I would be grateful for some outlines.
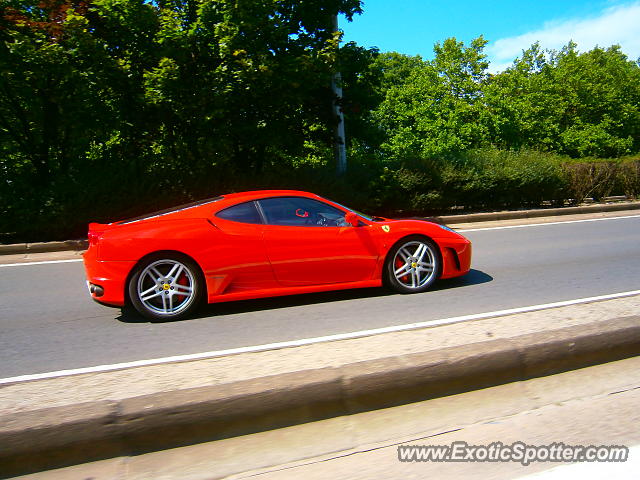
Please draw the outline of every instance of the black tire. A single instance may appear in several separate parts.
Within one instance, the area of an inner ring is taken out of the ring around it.
[[[186,317],[194,312],[200,306],[205,290],[205,283],[201,270],[195,262],[186,256],[175,253],[158,253],[146,258],[135,267],[128,283],[128,291],[131,304],[141,315],[152,320],[161,321],[178,320]]]
[[[435,242],[425,237],[416,235],[404,238],[391,248],[387,256],[384,267],[383,276],[385,286],[402,294],[419,293],[429,289],[441,274],[442,266],[442,258],[439,248]]]

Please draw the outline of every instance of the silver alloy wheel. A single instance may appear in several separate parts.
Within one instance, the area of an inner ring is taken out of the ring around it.
[[[418,240],[407,242],[398,249],[393,259],[393,273],[397,281],[406,288],[413,289],[419,289],[431,281],[436,274],[436,260],[435,253],[429,244]]]
[[[138,278],[136,292],[143,306],[151,312],[163,316],[173,316],[183,311],[189,307],[196,297],[196,284],[193,274],[187,266],[179,261],[171,259],[162,259],[149,264],[141,273]]]

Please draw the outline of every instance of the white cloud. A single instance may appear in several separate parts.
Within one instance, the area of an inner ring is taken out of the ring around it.
[[[491,61],[490,71],[497,72],[511,65],[514,59],[521,56],[522,52],[538,40],[543,49],[554,49],[559,50],[571,40],[576,42],[580,51],[587,51],[597,46],[605,48],[618,43],[623,51],[631,60],[636,60],[640,55],[640,0],[632,3],[609,8],[596,17],[571,19],[549,22],[538,30],[511,37],[499,39],[488,46],[486,51]]]

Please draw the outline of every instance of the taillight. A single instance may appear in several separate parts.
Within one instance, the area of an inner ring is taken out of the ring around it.
[[[99,234],[96,232],[90,232],[92,231],[88,232],[88,238],[89,244],[90,246],[94,246],[98,244],[99,238]]]
[[[103,224],[97,223],[90,223],[88,226],[88,237],[89,245],[92,246],[97,245],[102,235],[108,226]]]

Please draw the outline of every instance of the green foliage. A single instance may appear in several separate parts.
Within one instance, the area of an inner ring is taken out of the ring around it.
[[[580,53],[572,42],[560,51],[546,51],[535,43],[503,73],[490,74],[482,36],[466,44],[451,38],[435,45],[433,60],[364,48],[352,43],[339,46],[340,35],[333,31],[331,17],[338,12],[350,18],[361,11],[361,0],[4,0],[0,9],[0,241],[53,239],[83,236],[88,221],[108,221],[218,193],[257,188],[297,188],[315,191],[361,209],[387,215],[436,213],[455,206],[467,209],[512,208],[617,194],[639,196],[640,160],[630,155],[640,150],[640,65],[627,59],[617,46]],[[331,77],[341,71],[349,164],[347,175],[336,179],[332,155],[333,127]]]
[[[545,201],[562,199],[564,183],[561,157],[550,154],[542,154],[536,151],[522,150],[518,152],[499,150],[491,148],[465,152],[450,162],[443,176],[445,197],[449,202],[454,201],[457,205],[492,208],[510,208],[526,206],[534,207],[539,206]]]
[[[290,0],[171,0],[152,2],[142,0],[9,0],[0,5],[0,230],[5,239],[82,236],[87,220],[100,220],[172,204],[186,197],[211,195],[212,190],[227,191],[237,183],[261,182],[259,175],[267,170],[287,168],[290,159],[327,149],[332,125],[330,79],[338,61],[338,37],[333,30],[330,17],[339,12],[350,18],[360,12],[360,0],[313,0],[302,2]],[[368,52],[352,49],[351,59],[366,57]]]
[[[488,63],[482,51],[486,41],[480,37],[468,47],[452,38],[434,47],[435,57],[433,61],[425,62],[416,57],[402,60],[396,55],[387,56],[380,61],[380,67],[387,80],[394,79],[394,83],[388,88],[384,99],[372,114],[372,118],[383,132],[386,140],[380,145],[383,153],[388,159],[417,159],[464,151],[483,144],[486,137],[484,125],[479,121],[483,115],[483,107],[481,87],[487,76]]]
[[[510,69],[493,77],[485,89],[487,106],[491,113],[492,143],[510,148],[528,147],[558,152],[575,157],[599,156],[604,157],[616,157],[638,151],[640,147],[640,68],[636,62],[630,62],[617,45],[606,49],[598,48],[579,54],[574,43],[570,43],[559,52],[542,50],[537,43],[525,51]]]

